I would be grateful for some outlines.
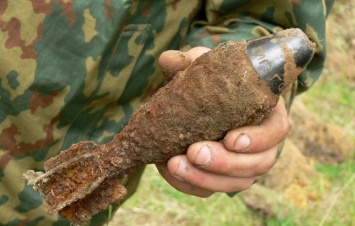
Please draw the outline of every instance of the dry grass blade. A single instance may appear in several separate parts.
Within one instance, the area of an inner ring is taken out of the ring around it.
[[[332,201],[327,210],[326,213],[320,223],[319,226],[323,226],[329,217],[333,208],[334,208],[335,204],[337,201],[340,195],[342,195],[344,192],[350,185],[354,179],[355,178],[355,174],[353,174],[340,190],[335,196],[332,200]]]

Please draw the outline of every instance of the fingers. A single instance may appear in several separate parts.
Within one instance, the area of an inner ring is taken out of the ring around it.
[[[191,49],[186,52],[185,52],[192,60],[193,61],[200,56],[205,53],[211,50],[210,48],[204,47],[195,47]]]
[[[180,177],[179,180],[170,173],[166,164],[158,164],[160,165],[156,165],[159,172],[166,181],[173,187],[178,190],[187,194],[196,196],[206,198],[212,195],[215,192],[208,190],[204,189],[197,186],[192,185],[191,183],[185,182],[182,181]]]
[[[238,153],[229,151],[219,142],[206,141],[197,143],[190,146],[186,155],[176,156],[170,159],[165,166],[159,166],[160,172],[169,183],[178,190],[185,193],[201,197],[207,197],[215,192],[232,192],[245,190],[253,184],[255,177],[264,174],[270,170],[276,160],[277,151],[277,147],[271,148],[263,152],[257,153]]]
[[[207,197],[216,192],[228,192],[241,191],[246,189],[250,187],[254,182],[254,178],[241,178],[231,177],[223,175],[219,175],[212,173],[206,171],[197,167],[190,163],[186,156],[177,156],[169,160],[167,167],[164,169],[168,172],[164,172],[163,168],[159,167],[161,173],[166,180],[174,187],[178,190],[189,194],[201,197]]]
[[[162,53],[159,58],[159,64],[161,68],[163,74],[168,81],[169,81],[180,71],[182,71],[188,67],[191,63],[193,61],[198,57],[211,49],[204,47],[195,47],[186,52],[184,52],[173,50],[169,50]]]
[[[277,150],[277,146],[273,147],[262,152],[254,153],[251,154],[237,153],[229,151],[219,142],[202,142],[191,145],[187,153],[187,158],[192,164],[201,169],[210,173],[231,177],[246,178],[253,178],[257,176],[263,175],[269,171],[276,161]]]
[[[268,118],[267,118],[258,126],[248,126],[236,129],[229,132],[225,137],[223,142],[225,146],[228,150],[233,151],[246,153],[253,153],[260,152],[273,147],[283,141],[286,137],[290,129],[290,125],[288,119],[287,112],[284,106],[282,98],[281,97],[275,109]]]
[[[173,50],[171,50],[163,52],[159,58],[159,62],[161,69],[162,72],[165,78],[169,81],[173,78],[175,74],[176,74],[180,71],[182,71],[186,68],[191,64],[192,60],[189,55],[186,54],[182,52]]]

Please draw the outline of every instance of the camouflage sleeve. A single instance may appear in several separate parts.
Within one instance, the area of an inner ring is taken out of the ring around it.
[[[178,49],[195,12],[201,8],[199,0],[183,1],[142,1],[123,0],[117,1],[57,0],[53,1],[43,0],[0,0],[0,7],[0,225],[32,225],[45,226],[70,225],[57,215],[46,214],[46,205],[39,193],[26,184],[22,177],[23,173],[30,169],[43,170],[43,163],[63,150],[69,148],[71,144],[84,140],[90,140],[100,144],[108,142],[129,120],[133,112],[146,102],[149,98],[165,81],[159,72],[157,60],[161,52],[167,49]],[[134,192],[143,169],[139,169],[123,182],[127,185],[130,195]],[[108,217],[108,210],[95,216],[90,223],[96,226],[104,223]]]
[[[292,90],[297,93],[292,94],[300,93],[308,89],[318,78],[322,71],[326,55],[325,34],[325,27],[326,19],[335,0],[325,1],[301,1],[297,0],[287,1],[282,0],[278,1],[270,0],[245,0],[241,1],[227,0],[208,0],[205,4],[205,14],[200,16],[198,20],[194,22],[187,39],[188,46],[203,46],[212,47],[223,41],[232,40],[246,40],[270,34],[280,30],[295,27],[302,29],[317,45],[316,53],[313,59],[299,77],[298,88],[296,83]]]

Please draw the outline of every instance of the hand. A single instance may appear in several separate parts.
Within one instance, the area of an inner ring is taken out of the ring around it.
[[[235,129],[229,132],[221,142],[209,141],[204,141],[193,144],[189,147],[186,155],[182,155],[176,156],[170,159],[167,164],[161,164],[157,165],[158,170],[168,183],[178,190],[191,195],[202,197],[208,197],[216,192],[232,192],[245,190],[251,186],[254,182],[256,177],[264,174],[269,171],[276,161],[278,149],[278,144],[282,142],[286,137],[290,128],[286,109],[281,98],[271,115],[267,118],[258,126],[248,126]],[[166,59],[167,54],[162,54],[159,60],[163,73],[170,77],[175,74],[184,67],[181,61],[184,57],[189,57],[191,62],[203,53],[210,50],[201,46],[184,53],[182,57],[172,57]],[[183,53],[174,51],[176,55]]]

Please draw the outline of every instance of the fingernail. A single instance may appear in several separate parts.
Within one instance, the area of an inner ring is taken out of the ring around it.
[[[185,181],[184,180],[183,178],[187,170],[187,165],[184,159],[181,159],[179,162],[178,166],[176,168],[173,176],[177,179],[181,181]]]
[[[194,164],[201,167],[205,167],[210,163],[211,159],[211,152],[209,147],[207,146],[209,145],[203,145],[198,151],[195,155],[193,159]]]
[[[250,146],[251,142],[250,138],[249,137],[249,136],[244,133],[241,133],[237,138],[234,143],[234,147],[235,151],[239,152],[243,152],[245,150]]]

